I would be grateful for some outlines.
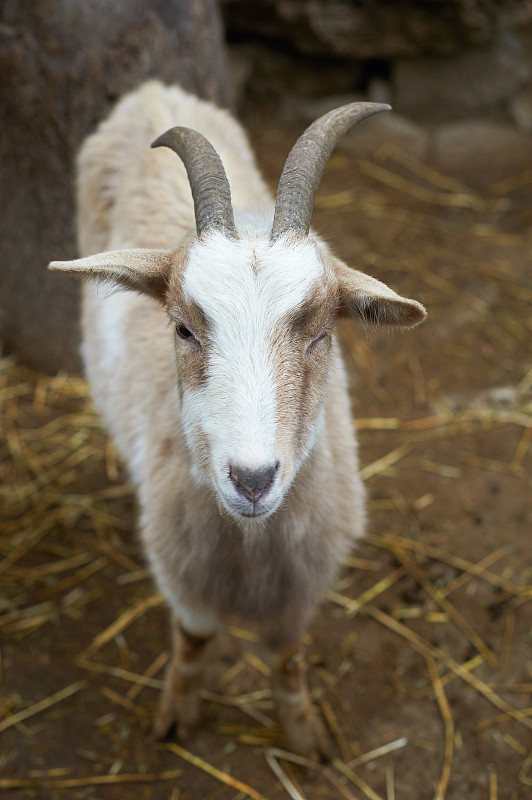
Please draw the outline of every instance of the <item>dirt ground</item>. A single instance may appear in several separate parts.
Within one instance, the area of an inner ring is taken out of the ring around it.
[[[429,321],[411,333],[369,335],[349,323],[342,327],[370,511],[369,531],[313,623],[308,638],[309,680],[332,737],[334,756],[330,765],[301,766],[272,749],[285,747],[270,701],[266,666],[249,633],[235,626],[220,638],[207,681],[204,723],[193,739],[179,746],[149,744],[146,738],[168,650],[167,615],[162,601],[155,596],[135,536],[135,502],[79,379],[46,378],[3,360],[0,384],[2,402],[0,588],[0,786],[4,800],[86,798],[93,800],[236,800],[240,798],[379,798],[389,800],[524,800],[532,794],[532,616],[531,459],[532,419],[531,169],[477,189],[435,172],[388,145],[370,160],[355,161],[340,147],[331,160],[320,188],[313,223],[342,258],[427,305]],[[295,130],[280,130],[273,119],[251,120],[252,135],[264,170],[274,185]]]

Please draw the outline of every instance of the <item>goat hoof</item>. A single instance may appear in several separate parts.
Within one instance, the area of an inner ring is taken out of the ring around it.
[[[161,741],[166,738],[174,725],[176,726],[177,738],[182,741],[190,738],[197,728],[200,720],[200,699],[196,691],[185,694],[178,695],[171,704],[160,705],[155,716],[150,737],[151,742]]]
[[[310,704],[302,707],[286,708],[280,712],[281,722],[289,747],[295,752],[305,757],[324,762],[330,760],[330,744],[328,735],[324,725],[314,708]]]

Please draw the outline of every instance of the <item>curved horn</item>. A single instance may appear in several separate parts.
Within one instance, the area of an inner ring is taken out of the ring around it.
[[[274,241],[290,231],[303,236],[308,235],[315,197],[324,167],[339,139],[356,123],[374,114],[392,108],[386,104],[360,102],[349,104],[335,109],[315,120],[299,138],[290,152],[284,166],[278,187],[274,218],[270,240]]]
[[[229,184],[220,158],[208,140],[197,131],[184,127],[173,127],[160,136],[152,143],[151,147],[167,146],[177,153],[182,160],[187,171],[194,203],[197,233],[198,237],[212,229],[220,231],[229,238],[237,239]]]

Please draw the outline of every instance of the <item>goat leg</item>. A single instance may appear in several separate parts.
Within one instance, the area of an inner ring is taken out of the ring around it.
[[[168,733],[173,724],[176,723],[178,739],[187,739],[197,727],[200,719],[200,698],[199,693],[202,683],[207,647],[214,635],[197,635],[186,630],[180,620],[174,619],[172,626],[172,655],[165,674],[164,685],[159,700],[158,707],[153,724],[151,738],[155,740],[163,739]]]
[[[306,680],[304,656],[300,642],[294,645],[271,653],[272,671],[272,688],[278,716],[284,731],[289,746],[295,751],[307,757],[325,759],[329,756],[329,740],[324,726],[310,698]]]

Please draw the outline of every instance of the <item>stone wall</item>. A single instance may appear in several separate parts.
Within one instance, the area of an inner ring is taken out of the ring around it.
[[[386,2],[381,0],[268,0],[221,0],[227,29],[233,38],[284,43],[296,52],[319,56],[331,56],[349,60],[410,58],[458,53],[469,47],[487,44],[506,32],[532,20],[532,4],[527,0],[426,0],[402,0],[398,2]]]
[[[392,142],[416,158],[430,161],[439,169],[477,184],[532,166],[532,2],[501,2],[469,0],[390,3],[380,1],[352,2],[338,0],[256,0],[252,15],[241,0],[222,0],[229,41],[231,60],[242,114],[250,119],[263,104],[283,122],[304,125],[335,106],[359,100],[391,103],[394,113],[369,120],[356,136],[348,137],[339,145],[367,158],[386,142]]]

